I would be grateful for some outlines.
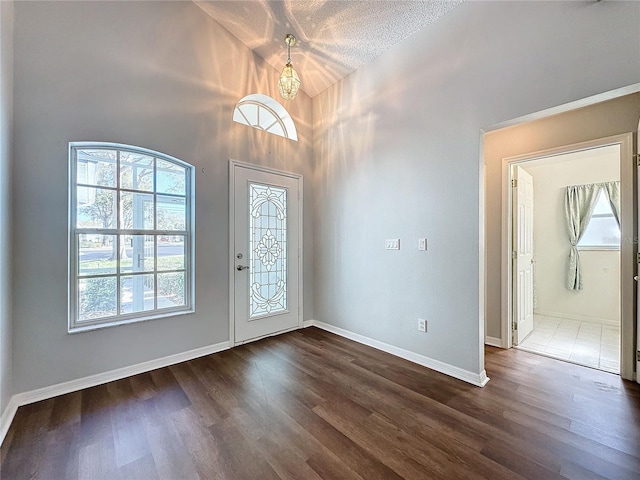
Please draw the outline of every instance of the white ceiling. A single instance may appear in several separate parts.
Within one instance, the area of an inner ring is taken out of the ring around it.
[[[287,53],[284,38],[287,33],[293,33],[298,41],[291,51],[292,63],[301,78],[302,84],[301,89],[310,96],[314,96],[386,51],[395,44],[431,23],[464,1],[462,0],[443,1],[359,0],[327,1],[323,0],[243,1],[193,0],[197,5],[277,70],[281,70],[286,62]]]

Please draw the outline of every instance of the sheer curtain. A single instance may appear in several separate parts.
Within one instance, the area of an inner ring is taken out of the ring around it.
[[[603,186],[599,184],[589,184],[587,185],[569,186],[566,188],[565,207],[565,214],[571,246],[569,256],[566,287],[570,290],[582,290],[582,284],[580,264],[580,256],[577,245],[585,230],[591,217],[598,195],[600,189]]]
[[[602,184],[607,194],[612,210],[617,222],[620,228],[620,183],[618,180],[613,182],[607,182]]]

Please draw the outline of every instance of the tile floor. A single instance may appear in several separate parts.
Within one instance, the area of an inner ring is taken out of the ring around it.
[[[534,331],[517,347],[525,350],[614,373],[619,373],[620,339],[620,331],[619,327],[583,321],[564,319],[539,315],[534,315]]]

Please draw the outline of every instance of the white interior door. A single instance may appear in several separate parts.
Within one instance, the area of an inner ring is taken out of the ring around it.
[[[243,164],[231,163],[232,225],[232,260],[230,264],[233,269],[232,316],[234,343],[241,343],[300,327],[301,323],[299,304],[300,280],[300,203],[301,177],[269,171]]]
[[[513,298],[514,307],[513,330],[513,343],[519,345],[533,330],[533,177],[519,166],[513,166],[513,246],[514,250]]]

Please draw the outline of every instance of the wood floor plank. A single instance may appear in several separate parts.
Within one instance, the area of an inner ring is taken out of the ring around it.
[[[485,348],[486,369],[492,381],[482,389],[319,329],[309,328],[269,338],[212,355],[20,407],[0,449],[0,478],[9,480],[38,479],[160,480],[199,479],[243,480],[396,479],[496,480],[519,479],[640,479],[640,387],[611,374],[516,350]]]
[[[176,479],[181,478],[198,479],[199,475],[193,459],[184,444],[173,422],[171,413],[175,412],[175,400],[182,396],[176,394],[175,386],[171,385],[170,390],[166,395],[162,395],[158,400],[152,399],[146,401],[147,406],[145,414],[142,418],[144,428],[158,477],[162,479]]]
[[[147,456],[151,453],[146,434],[142,420],[146,409],[144,401],[140,401],[134,393],[129,379],[123,379],[106,385],[110,395],[117,403],[118,407],[111,410],[110,414],[117,467],[123,466]]]

